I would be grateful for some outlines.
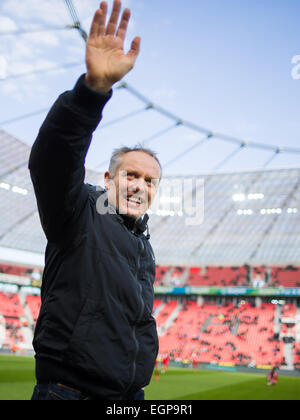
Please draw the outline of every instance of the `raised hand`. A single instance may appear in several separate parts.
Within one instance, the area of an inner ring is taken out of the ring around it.
[[[134,66],[140,50],[141,37],[136,37],[132,42],[130,51],[126,54],[124,52],[124,43],[130,17],[130,9],[125,9],[123,13],[118,27],[118,22],[121,10],[121,0],[114,0],[113,9],[107,27],[106,22],[108,4],[104,1],[102,2],[94,17],[86,47],[86,63],[87,67],[86,82],[89,87],[100,92],[109,92],[113,85],[124,77]]]

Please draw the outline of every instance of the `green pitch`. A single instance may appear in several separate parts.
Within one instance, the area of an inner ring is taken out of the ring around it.
[[[195,373],[191,370],[170,370],[165,374],[160,376],[158,382],[154,377],[147,391],[147,398],[159,400],[169,399],[178,400],[300,400],[300,377],[280,376],[277,386],[273,387],[267,386],[266,373],[265,375],[250,373],[240,373],[204,371],[198,371]]]
[[[300,400],[300,377],[294,377],[280,376],[277,387],[268,387],[266,384],[266,375],[223,372],[201,371],[195,373],[191,370],[186,370],[172,369],[165,374],[160,376],[160,380],[153,379],[150,385],[146,390],[146,398],[152,400],[264,400]],[[34,370],[34,360],[30,358],[16,357],[0,357],[0,400],[30,400],[35,383]]]

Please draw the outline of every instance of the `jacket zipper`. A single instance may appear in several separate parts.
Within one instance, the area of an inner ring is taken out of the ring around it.
[[[134,381],[136,374],[136,364],[137,358],[139,351],[139,343],[136,336],[136,329],[137,325],[140,321],[142,318],[144,311],[145,305],[144,301],[142,297],[142,287],[138,281],[138,285],[140,289],[141,297],[141,309],[139,315],[135,324],[132,331],[133,337],[136,347],[135,355],[133,361],[132,369],[132,373],[130,382],[123,395],[127,396],[128,393],[134,382]],[[131,232],[129,233],[131,233],[138,238],[141,242],[143,247],[143,252],[144,250],[144,244],[142,238],[140,238],[138,234]],[[127,232],[128,232],[128,230],[124,224],[122,222],[122,225]]]

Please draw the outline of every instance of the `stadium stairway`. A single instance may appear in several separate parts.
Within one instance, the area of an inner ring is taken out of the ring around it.
[[[182,275],[180,279],[181,284],[184,285],[188,282],[188,279],[190,271],[189,267],[186,267],[184,270]]]
[[[276,307],[274,319],[274,335],[278,335],[279,337],[281,330],[281,321],[280,323],[282,313],[280,305],[277,305]]]
[[[20,302],[24,310],[22,318],[23,320],[22,325],[20,329],[24,340],[24,343],[22,343],[22,347],[26,350],[30,350],[32,347],[33,336],[34,320],[31,313],[30,309],[27,304],[26,299],[26,297],[22,294],[20,293],[18,294]]]
[[[164,324],[159,327],[158,328],[158,335],[161,336],[165,335],[165,334],[173,325],[178,316],[181,311],[183,307],[183,305],[182,304],[178,304],[168,318]]]
[[[155,306],[154,311],[153,313],[155,317],[159,317],[158,316],[161,312],[165,306],[165,303],[163,302],[161,303],[157,306]]]
[[[240,322],[239,317],[236,316],[233,321],[233,326],[232,324],[231,331],[232,335],[233,335],[237,336],[239,332]]]
[[[296,318],[298,322],[297,321],[296,330],[296,342],[299,343],[300,343],[300,309],[297,309],[297,313]]]
[[[27,303],[26,298],[26,297],[21,294],[19,294],[19,298],[22,305],[24,309],[24,315],[27,321],[30,326],[34,326],[34,321],[31,310],[30,309]]]
[[[22,347],[26,350],[30,350],[32,348],[33,334],[32,330],[28,325],[26,326],[22,326],[21,329],[21,333],[24,339],[24,342]]]
[[[295,321],[297,316],[297,309],[295,305],[291,304],[285,304],[281,310],[281,337],[284,343],[284,355],[286,362],[286,369],[291,370],[294,368],[294,343],[296,340],[297,329],[296,328],[297,325]]]
[[[0,349],[1,349],[5,341],[6,333],[6,328],[5,319],[4,317],[0,315]]]
[[[293,343],[285,343],[284,348],[284,355],[286,362],[287,366],[281,368],[284,369],[289,370],[293,370],[294,368],[294,348]]]
[[[200,330],[200,333],[205,333],[205,332],[209,326],[213,317],[213,316],[211,313],[209,316],[203,324]]]

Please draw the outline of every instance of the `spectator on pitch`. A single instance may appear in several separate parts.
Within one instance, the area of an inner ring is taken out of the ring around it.
[[[168,371],[169,365],[169,361],[170,359],[168,354],[165,354],[163,358],[162,365],[163,365],[162,368],[162,374],[164,374]]]
[[[37,383],[32,400],[133,400],[143,398],[143,388],[148,385],[151,379],[158,350],[158,340],[156,323],[152,315],[154,297],[155,261],[147,225],[149,217],[146,212],[152,203],[157,192],[162,174],[161,167],[155,153],[142,147],[117,149],[113,154],[109,168],[105,175],[105,189],[100,189],[85,183],[85,159],[92,140],[92,134],[100,122],[104,106],[111,98],[113,85],[122,79],[134,66],[140,50],[140,37],[135,38],[128,53],[124,54],[124,44],[131,11],[125,8],[118,26],[121,8],[121,0],[114,0],[113,9],[110,19],[106,23],[108,4],[103,2],[95,14],[86,48],[87,73],[79,79],[74,89],[61,95],[49,113],[32,148],[29,167],[35,191],[42,226],[48,240],[46,252],[41,294],[42,304],[33,342],[36,355],[36,369]]]
[[[158,380],[159,380],[159,370],[158,363],[158,359],[156,359],[155,364],[155,369],[154,371],[155,375],[155,379]]]
[[[269,374],[267,378],[268,384],[268,386],[273,386],[277,385],[278,381],[278,373],[276,368],[274,367]]]
[[[195,356],[191,356],[193,357],[192,360],[192,364],[194,373],[198,372],[197,371],[198,363],[198,361]]]

